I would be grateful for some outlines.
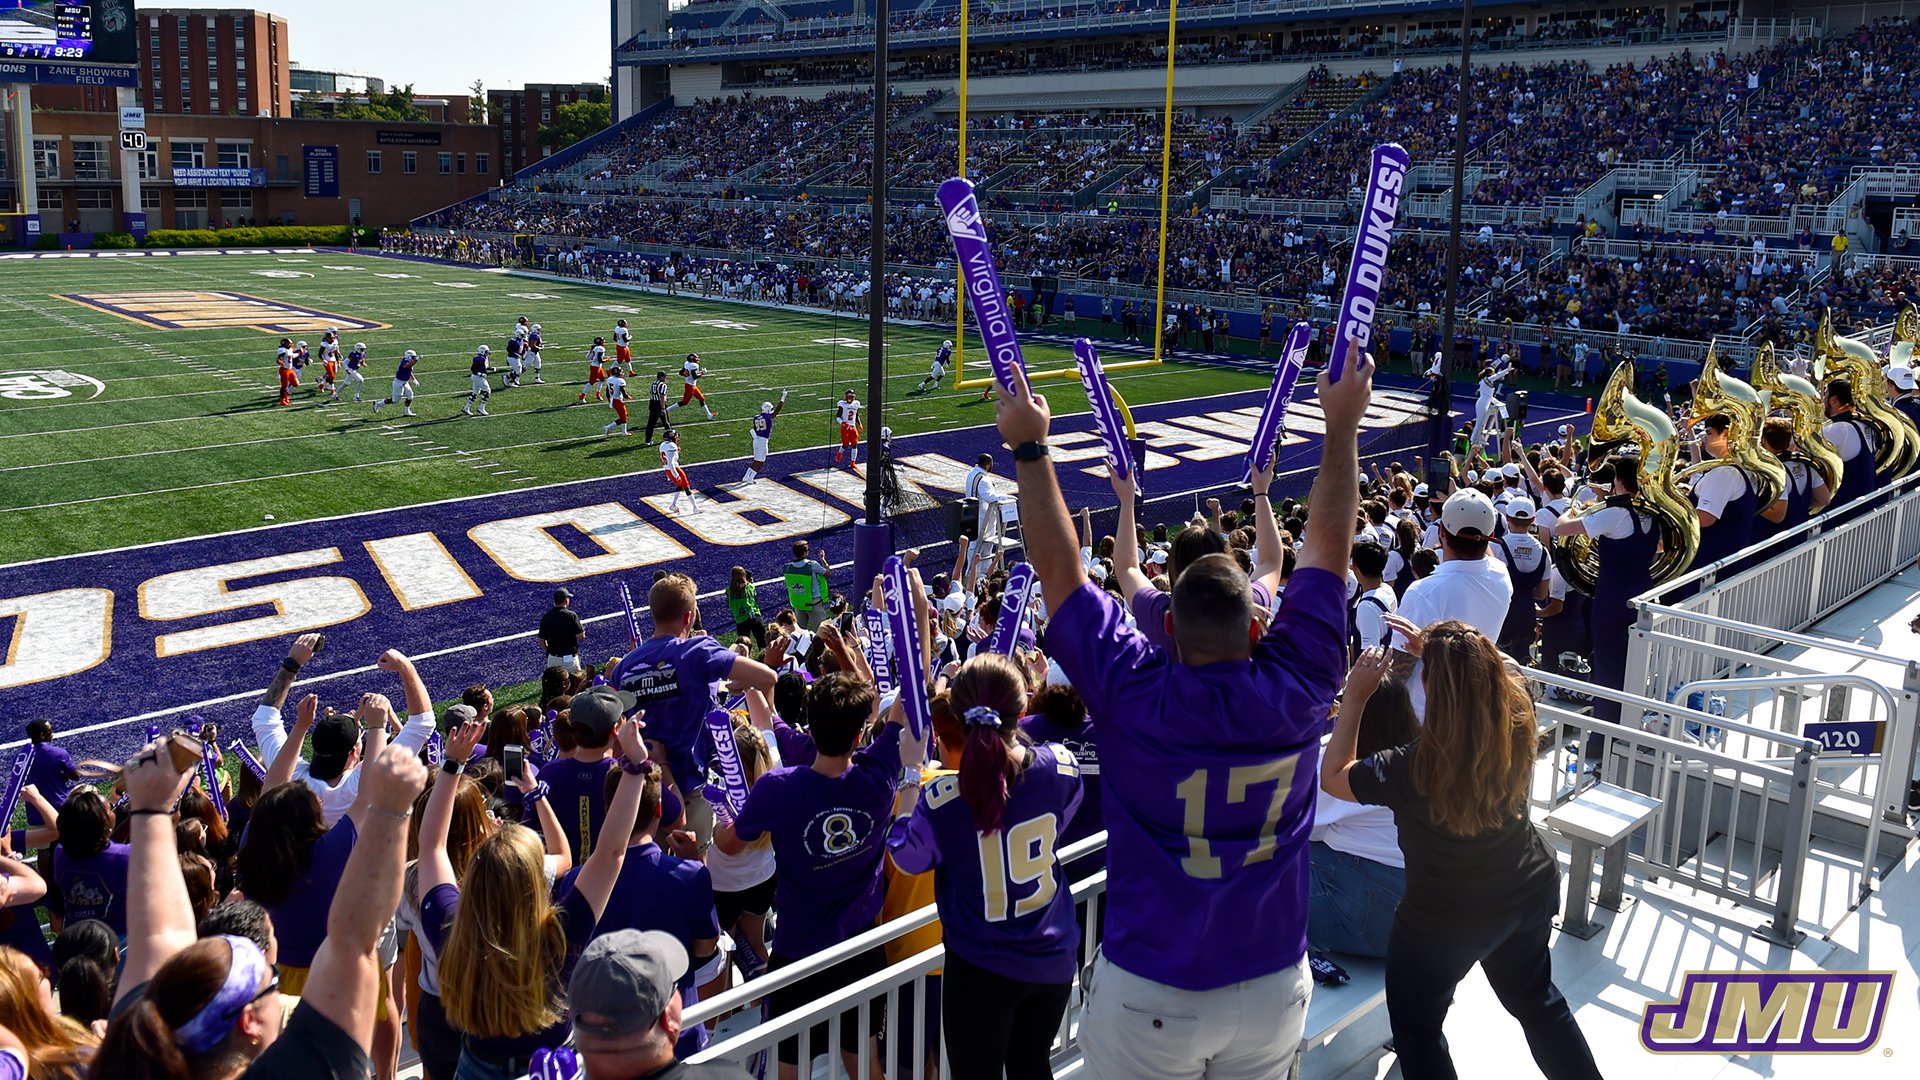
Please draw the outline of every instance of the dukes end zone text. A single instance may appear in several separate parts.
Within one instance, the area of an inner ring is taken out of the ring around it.
[[[668,514],[670,489],[656,470],[540,488],[0,567],[0,710],[11,716],[44,711],[47,694],[80,694],[93,705],[60,725],[80,753],[122,754],[131,724],[194,712],[227,724],[242,721],[289,636],[317,630],[328,634],[327,656],[304,684],[327,699],[331,684],[345,705],[356,680],[338,678],[366,665],[383,649],[405,641],[432,681],[437,657],[447,657],[444,678],[506,684],[534,677],[540,668],[531,630],[559,584],[576,591],[575,608],[591,621],[583,655],[597,660],[626,651],[625,629],[597,617],[620,611],[612,586],[623,579],[642,594],[655,569],[687,571],[708,596],[707,626],[730,624],[717,591],[735,564],[760,581],[774,579],[794,539],[808,538],[840,568],[852,555],[843,531],[860,512],[864,480],[815,449],[775,454],[762,482],[739,493],[720,486],[738,475],[736,466],[717,461],[690,467],[694,482],[714,498],[697,513]],[[1238,480],[1264,390],[1134,410],[1156,493],[1217,489]],[[903,485],[942,503],[957,498],[977,455],[994,452],[999,491],[1012,493],[1010,457],[990,426],[895,439],[895,458]],[[1089,413],[1057,420],[1052,453],[1072,505],[1111,505],[1102,444]],[[1312,401],[1295,401],[1280,471],[1309,471],[1317,459],[1321,419]],[[1380,390],[1366,422],[1376,432],[1418,420],[1422,401],[1415,392]],[[784,602],[767,586],[760,602],[769,615]],[[843,568],[832,587],[850,592]]]

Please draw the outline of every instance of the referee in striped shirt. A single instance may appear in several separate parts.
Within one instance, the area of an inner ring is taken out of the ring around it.
[[[650,445],[653,441],[653,437],[656,426],[663,428],[669,427],[665,413],[668,391],[666,371],[656,371],[655,378],[649,387],[648,400],[649,411],[642,445]]]

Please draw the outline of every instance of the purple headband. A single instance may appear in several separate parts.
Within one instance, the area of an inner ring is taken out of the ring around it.
[[[187,1057],[194,1057],[207,1053],[225,1039],[242,1010],[259,996],[268,968],[264,955],[255,943],[243,937],[223,935],[219,939],[229,943],[232,955],[230,966],[224,983],[211,1000],[183,1024],[173,1028],[175,1041]]]

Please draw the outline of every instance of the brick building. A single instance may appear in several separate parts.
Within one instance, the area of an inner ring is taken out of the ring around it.
[[[148,150],[137,156],[142,206],[150,228],[203,228],[227,224],[346,224],[355,213],[370,227],[397,224],[481,192],[497,183],[502,174],[496,131],[486,125],[256,117],[218,117],[160,114],[147,118]],[[117,148],[117,113],[35,112],[33,156],[43,232],[120,230],[120,154]],[[303,170],[309,148],[333,154],[339,197],[307,198]]]
[[[539,144],[540,127],[552,122],[554,110],[564,103],[582,100],[598,101],[607,100],[607,87],[597,83],[559,84],[536,83],[514,90],[488,90],[488,120],[499,132],[498,152],[507,176],[546,157],[552,150]]]
[[[280,117],[291,116],[292,103],[287,21],[283,18],[258,10],[168,9],[138,9],[138,101],[151,113]],[[42,86],[35,89],[36,108],[57,111],[105,112],[118,110],[112,87]]]

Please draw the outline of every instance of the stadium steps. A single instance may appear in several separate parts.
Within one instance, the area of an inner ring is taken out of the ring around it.
[[[1243,131],[1263,122],[1271,113],[1282,106],[1290,103],[1310,86],[1311,75],[1300,78],[1282,87],[1248,114],[1236,121],[1236,127]]]

